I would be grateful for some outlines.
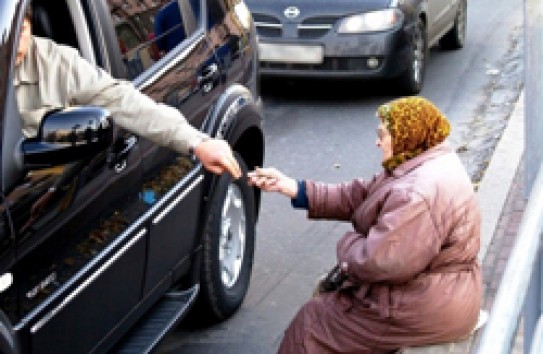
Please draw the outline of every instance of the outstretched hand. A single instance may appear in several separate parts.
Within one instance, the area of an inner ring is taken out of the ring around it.
[[[248,173],[248,183],[261,189],[268,192],[277,192],[291,198],[296,197],[298,190],[298,185],[295,179],[288,177],[278,170],[274,168],[257,168],[255,170]]]
[[[232,150],[226,141],[218,139],[209,139],[201,142],[194,148],[194,153],[206,169],[215,174],[221,174],[224,172],[230,173],[235,180],[241,177],[242,173],[239,165],[233,154]]]

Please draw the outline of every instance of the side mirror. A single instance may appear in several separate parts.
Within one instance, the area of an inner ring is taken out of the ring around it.
[[[69,108],[51,113],[44,117],[38,131],[37,137],[27,139],[22,142],[23,162],[24,167],[29,170],[49,167],[77,161],[98,154],[111,145],[113,138],[113,124],[108,111],[101,108],[88,106]]]

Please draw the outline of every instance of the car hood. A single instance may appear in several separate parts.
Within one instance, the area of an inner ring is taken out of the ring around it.
[[[289,20],[293,22],[298,22],[304,18],[316,16],[342,16],[360,12],[371,11],[390,7],[391,0],[335,0],[333,1],[326,0],[244,0],[253,14],[272,15],[286,20],[284,13],[285,9],[292,6],[297,7],[301,14],[295,19]]]

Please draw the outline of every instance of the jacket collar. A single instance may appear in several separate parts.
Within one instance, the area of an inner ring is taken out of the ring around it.
[[[36,41],[34,37],[31,37],[31,42],[29,46],[28,51],[23,61],[16,67],[14,79],[14,85],[17,86],[20,84],[36,84],[39,80],[39,75],[36,57]]]
[[[449,143],[446,141],[441,143],[422,153],[414,158],[407,161],[395,168],[392,172],[392,176],[396,177],[400,177],[408,173],[412,170],[416,168],[427,161],[443,155],[452,152],[452,149]]]

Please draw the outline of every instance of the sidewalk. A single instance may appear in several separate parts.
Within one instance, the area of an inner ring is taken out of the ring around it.
[[[524,170],[521,162],[509,191],[508,197],[503,209],[500,219],[485,258],[482,264],[483,276],[483,282],[485,295],[483,305],[484,309],[490,312],[498,287],[500,286],[502,275],[508,260],[510,252],[515,242],[519,226],[526,203],[526,199],[524,195]],[[512,353],[522,353],[523,337],[522,325],[519,329]],[[481,331],[477,334],[480,335]]]
[[[490,313],[497,290],[501,283],[502,276],[507,264],[510,253],[515,243],[519,227],[527,201],[524,191],[524,167],[522,158],[524,151],[524,94],[521,94],[505,130],[492,158],[479,190],[483,216],[482,241],[481,251],[479,257],[482,261],[484,293],[483,308]],[[522,353],[522,346],[523,336],[522,325],[520,325],[511,353]],[[472,352],[476,349],[477,341],[482,333],[480,330],[473,339]],[[492,235],[489,239],[488,235]]]
[[[483,220],[481,234],[481,250],[479,254],[482,266],[484,293],[483,308],[490,313],[510,253],[514,245],[526,203],[526,199],[524,195],[524,171],[522,159],[524,143],[524,95],[521,95],[510,118],[507,126],[497,146],[479,187],[478,192]],[[464,341],[439,345],[435,345],[406,349],[403,354],[460,354],[475,353],[482,329]],[[519,329],[512,351],[513,354],[522,353],[523,337],[522,325]]]

